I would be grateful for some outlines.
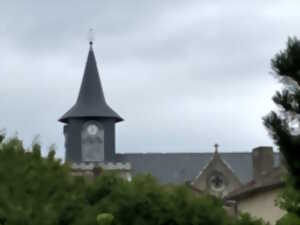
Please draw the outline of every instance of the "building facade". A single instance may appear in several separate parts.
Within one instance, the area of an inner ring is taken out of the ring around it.
[[[121,174],[128,179],[137,174],[150,174],[157,178],[159,182],[164,183],[181,184],[185,183],[194,190],[201,192],[206,192],[224,199],[228,202],[234,202],[234,206],[238,211],[249,212],[259,217],[262,211],[259,209],[260,201],[264,199],[258,195],[254,198],[255,195],[243,195],[244,192],[251,192],[249,188],[263,189],[262,187],[267,185],[264,181],[267,175],[280,168],[280,157],[278,153],[274,153],[271,147],[260,147],[256,148],[251,152],[236,152],[220,153],[216,144],[214,153],[210,152],[188,153],[147,153],[123,154],[117,153],[115,148],[116,136],[116,131],[115,127],[117,123],[123,121],[123,118],[112,109],[106,102],[98,70],[92,42],[90,42],[90,47],[84,72],[81,86],[77,100],[73,107],[62,116],[59,121],[65,124],[64,129],[66,156],[66,161],[72,165],[74,175],[87,175],[95,172],[95,168],[99,167],[109,170],[118,170]],[[274,193],[268,193],[271,206],[273,199]],[[274,180],[279,181],[279,176],[275,176]],[[253,186],[248,184],[257,184]],[[275,186],[279,188],[282,186]]]

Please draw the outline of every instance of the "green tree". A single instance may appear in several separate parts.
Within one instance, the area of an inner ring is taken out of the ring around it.
[[[3,140],[4,140],[5,136],[5,131],[4,130],[0,130],[0,145]]]
[[[54,158],[54,152],[51,150],[46,158],[42,158],[41,153],[41,149],[38,144],[34,144],[31,149],[25,149],[21,141],[17,138],[12,138],[0,144],[0,179],[1,183],[0,188],[0,224],[18,225],[23,224],[39,225],[44,224],[70,224],[75,217],[76,210],[80,205],[84,196],[80,191],[81,182],[70,176],[70,170],[66,165],[62,165],[60,161]],[[70,207],[73,210],[71,215],[69,212]]]
[[[102,213],[97,216],[97,221],[98,225],[111,225],[113,221],[114,218],[112,214],[106,213]]]
[[[280,108],[277,112],[272,111],[271,113],[264,118],[264,123],[283,156],[285,160],[287,168],[289,172],[289,176],[286,181],[286,187],[279,197],[278,204],[280,207],[288,212],[278,223],[280,225],[300,224],[300,160],[300,77],[300,41],[296,38],[289,38],[285,49],[279,52],[271,61],[272,69],[275,76],[284,86],[281,91],[277,91],[273,98],[274,103]]]
[[[275,56],[271,61],[272,69],[273,73],[277,79],[284,84],[284,88],[280,91],[277,91],[272,100],[279,106],[279,111],[277,112],[272,111],[269,115],[264,118],[264,123],[286,161],[289,171],[294,178],[294,184],[297,189],[300,189],[300,134],[299,130],[300,106],[300,41],[296,38],[289,38],[285,49],[277,54]]]
[[[248,214],[241,214],[238,220],[237,220],[235,225],[269,225],[269,223],[265,223],[262,219],[257,219],[253,218]]]
[[[300,194],[299,189],[295,189],[294,182],[292,177],[287,177],[286,180],[286,185],[284,189],[280,194],[277,201],[278,206],[287,212],[288,213],[281,218],[281,219],[277,221],[277,225],[296,225],[300,224]]]
[[[56,159],[54,150],[50,149],[47,157],[43,158],[41,154],[41,147],[36,143],[29,149],[25,149],[21,141],[17,138],[11,138],[3,141],[0,145],[0,225],[128,225],[263,225],[262,222],[243,217],[236,219],[228,217],[220,200],[206,195],[198,196],[185,186],[162,186],[151,176],[135,176],[131,182],[121,178],[114,173],[102,172],[100,176],[93,179],[83,177],[71,176],[71,170],[68,165]]]
[[[300,224],[300,219],[298,215],[292,213],[288,213],[279,220],[276,225],[296,225]]]

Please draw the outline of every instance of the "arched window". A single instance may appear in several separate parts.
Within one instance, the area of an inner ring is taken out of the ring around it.
[[[95,121],[88,121],[83,125],[81,134],[82,160],[86,162],[99,162],[104,161],[104,129],[102,125],[99,122]]]

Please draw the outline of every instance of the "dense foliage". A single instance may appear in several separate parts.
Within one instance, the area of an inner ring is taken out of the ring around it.
[[[274,74],[284,86],[283,90],[277,91],[272,100],[278,105],[280,110],[277,112],[272,111],[269,115],[264,118],[264,122],[280,151],[284,157],[289,174],[289,178],[287,178],[286,187],[278,199],[278,203],[280,207],[288,212],[278,223],[278,225],[283,225],[300,224],[300,41],[296,38],[289,38],[285,49],[274,56],[271,62]]]
[[[279,197],[277,203],[281,208],[287,212],[287,214],[280,219],[277,224],[280,225],[291,225],[295,224],[296,225],[300,224],[300,191],[293,186],[294,182],[292,177],[290,177],[286,179],[286,185]]]
[[[0,225],[95,225],[169,225],[261,225],[261,222],[253,221],[248,217],[238,220],[230,219],[227,215],[218,199],[203,195],[198,196],[185,186],[160,186],[152,176],[137,176],[130,182],[110,173],[104,173],[100,176],[93,179],[71,176],[69,166],[54,158],[55,153],[51,149],[46,159],[41,156],[39,144],[34,144],[31,149],[24,149],[21,141],[17,137],[3,141],[0,145]]]
[[[263,223],[265,222],[261,219],[256,219],[252,218],[249,214],[243,214],[241,215],[240,215],[239,219],[233,224],[236,225],[270,225],[266,223]]]

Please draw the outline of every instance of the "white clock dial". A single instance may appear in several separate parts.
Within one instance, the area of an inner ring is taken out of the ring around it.
[[[96,135],[98,132],[98,127],[94,124],[90,124],[87,128],[88,133],[91,135]]]

